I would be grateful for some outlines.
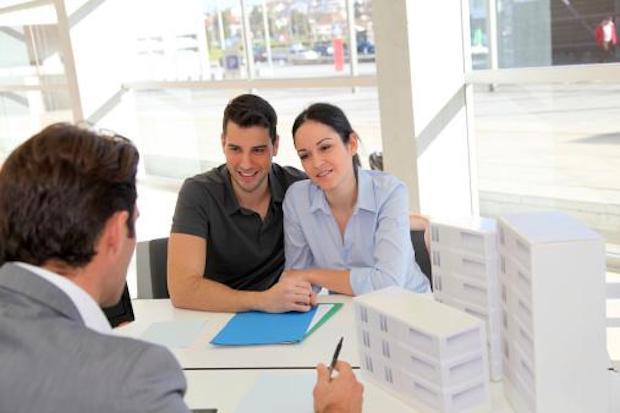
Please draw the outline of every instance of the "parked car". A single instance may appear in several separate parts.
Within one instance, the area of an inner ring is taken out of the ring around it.
[[[288,48],[280,46],[276,46],[278,47],[272,47],[271,52],[272,56],[272,60],[274,63],[282,65],[288,63]]]
[[[267,52],[265,47],[263,46],[254,46],[253,50],[254,60],[256,62],[266,62],[267,60]]]
[[[367,40],[365,39],[358,42],[357,46],[357,50],[358,54],[362,54],[367,55],[376,53],[375,52],[375,48],[374,44],[371,43]]]
[[[316,42],[314,46],[313,50],[317,52],[320,56],[332,56],[333,54],[333,46],[331,42]]]
[[[315,50],[308,49],[300,43],[294,43],[289,48],[289,60],[314,60],[318,59],[319,55]]]

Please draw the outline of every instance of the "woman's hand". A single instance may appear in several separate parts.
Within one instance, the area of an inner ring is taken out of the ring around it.
[[[308,270],[294,269],[290,269],[283,271],[281,275],[280,280],[287,279],[301,280],[311,282],[309,278],[309,274],[310,275]]]

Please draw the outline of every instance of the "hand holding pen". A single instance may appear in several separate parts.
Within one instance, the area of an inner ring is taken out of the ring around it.
[[[332,360],[328,369],[329,375],[329,379],[331,382],[332,377],[332,373],[336,365],[337,359],[338,361],[339,354],[341,350],[344,337],[341,337],[336,347],[335,351],[333,355]]]
[[[343,340],[342,337],[339,341],[331,361],[329,368],[323,364],[317,365],[317,383],[313,391],[314,401],[314,411],[321,413],[337,412],[350,413],[361,413],[363,397],[363,385],[358,382],[350,365],[343,361],[338,361],[338,357],[341,349]],[[337,370],[338,375],[331,379],[332,370]]]

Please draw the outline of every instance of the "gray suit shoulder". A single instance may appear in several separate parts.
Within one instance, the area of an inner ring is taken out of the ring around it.
[[[119,412],[189,412],[183,400],[187,385],[181,367],[169,350],[161,346],[129,338],[113,336],[106,336],[104,340],[111,343],[102,343],[117,348],[113,363],[118,373],[112,373],[121,384],[117,400]]]
[[[0,269],[0,358],[0,365],[4,374],[0,374],[0,413],[30,412],[99,413],[143,412],[188,412],[183,400],[186,383],[180,367],[170,352],[163,347],[123,337],[100,333],[86,327],[71,300],[61,290],[26,270],[11,264],[7,264]]]
[[[90,356],[95,360],[106,361],[100,363],[96,363],[101,375],[101,379],[109,382],[115,389],[114,406],[108,406],[111,412],[189,412],[183,400],[187,385],[185,378],[179,364],[170,351],[164,347],[138,340],[110,335],[103,335],[89,330],[88,336],[92,334],[90,345],[93,352]]]

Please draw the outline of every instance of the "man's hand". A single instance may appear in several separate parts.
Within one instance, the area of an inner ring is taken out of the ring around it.
[[[313,394],[314,400],[314,409],[315,413],[360,413],[362,408],[363,396],[363,385],[358,382],[349,364],[339,360],[334,368],[339,374],[330,381],[329,372],[326,366],[322,364],[317,365],[317,383],[314,388]]]
[[[316,301],[316,297],[309,282],[293,277],[281,277],[279,281],[268,290],[263,293],[261,309],[267,312],[277,313],[291,311],[307,312]]]

